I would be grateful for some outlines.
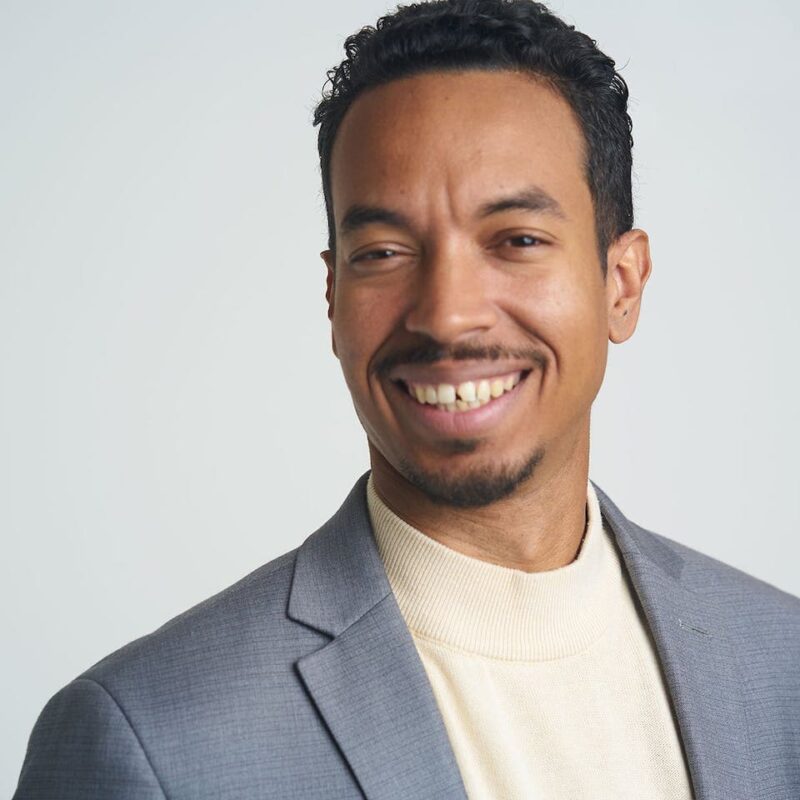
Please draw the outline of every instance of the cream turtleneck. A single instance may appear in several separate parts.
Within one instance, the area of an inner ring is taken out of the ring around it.
[[[396,516],[377,495],[370,477],[366,496],[377,544],[391,586],[427,672],[470,800],[587,799],[686,800],[693,795],[676,725],[652,642],[610,533],[604,527],[597,497],[590,483],[587,494],[587,529],[578,556],[572,563],[551,571],[528,573],[468,557],[428,537]]]

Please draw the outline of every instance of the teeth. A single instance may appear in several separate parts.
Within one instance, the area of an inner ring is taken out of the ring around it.
[[[476,390],[475,385],[472,381],[468,381],[459,385],[457,390],[458,394],[462,401],[469,402],[476,400]]]
[[[437,392],[438,402],[447,405],[455,403],[456,397],[456,390],[454,386],[449,384],[439,384]]]
[[[506,392],[512,390],[520,381],[520,372],[509,375],[475,381],[466,381],[457,386],[443,383],[437,385],[409,384],[408,388],[410,395],[422,404],[428,404],[449,412],[464,411],[480,407],[497,398]]]

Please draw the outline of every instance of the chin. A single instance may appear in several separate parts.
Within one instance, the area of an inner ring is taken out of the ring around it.
[[[449,474],[442,470],[427,470],[407,462],[402,463],[399,471],[404,478],[435,504],[459,508],[477,508],[484,507],[510,496],[524,483],[530,479],[544,456],[544,449],[537,449],[525,460],[517,464],[497,464],[474,466],[461,471],[457,474]],[[453,452],[467,453],[474,451],[474,446],[469,449],[460,449]]]

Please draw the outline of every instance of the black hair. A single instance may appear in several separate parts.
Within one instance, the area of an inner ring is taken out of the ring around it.
[[[326,88],[314,114],[314,125],[319,125],[318,142],[323,191],[327,214],[330,250],[335,250],[335,229],[330,181],[331,155],[336,134],[349,107],[362,92],[399,78],[430,71],[478,69],[528,71],[547,80],[565,98],[579,122],[585,141],[585,169],[587,182],[594,204],[595,222],[601,265],[605,273],[607,246],[633,225],[631,176],[632,162],[632,123],[627,111],[628,87],[616,70],[614,61],[598,49],[595,41],[551,13],[543,4],[524,0],[437,0],[403,6],[345,39],[345,59],[327,73]]]

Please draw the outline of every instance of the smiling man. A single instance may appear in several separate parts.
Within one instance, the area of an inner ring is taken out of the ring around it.
[[[633,335],[651,266],[647,234],[632,227],[630,127],[625,84],[592,41],[528,0],[453,0],[405,7],[351,37],[316,115],[329,233],[327,294],[333,346],[369,442],[371,472],[360,479],[336,515],[297,549],[93,667],[52,698],[34,728],[17,798],[463,798],[778,800],[800,796],[800,600],[628,521],[588,477],[590,411],[603,379],[608,347]]]
[[[628,228],[630,195],[604,211],[615,220],[611,230],[600,231],[586,174],[587,146],[577,116],[552,79],[519,69],[476,69],[469,61],[460,69],[424,71],[373,88],[355,101],[340,125],[327,165],[334,236],[325,257],[329,272],[329,299],[335,349],[369,441],[375,490],[395,512],[428,535],[470,555],[530,572],[562,567],[574,558],[585,527],[590,409],[602,381],[609,338],[621,342],[633,333],[650,264],[646,234]],[[630,157],[629,133],[623,110],[618,112],[620,160]],[[339,97],[332,96],[319,114],[325,126]]]

